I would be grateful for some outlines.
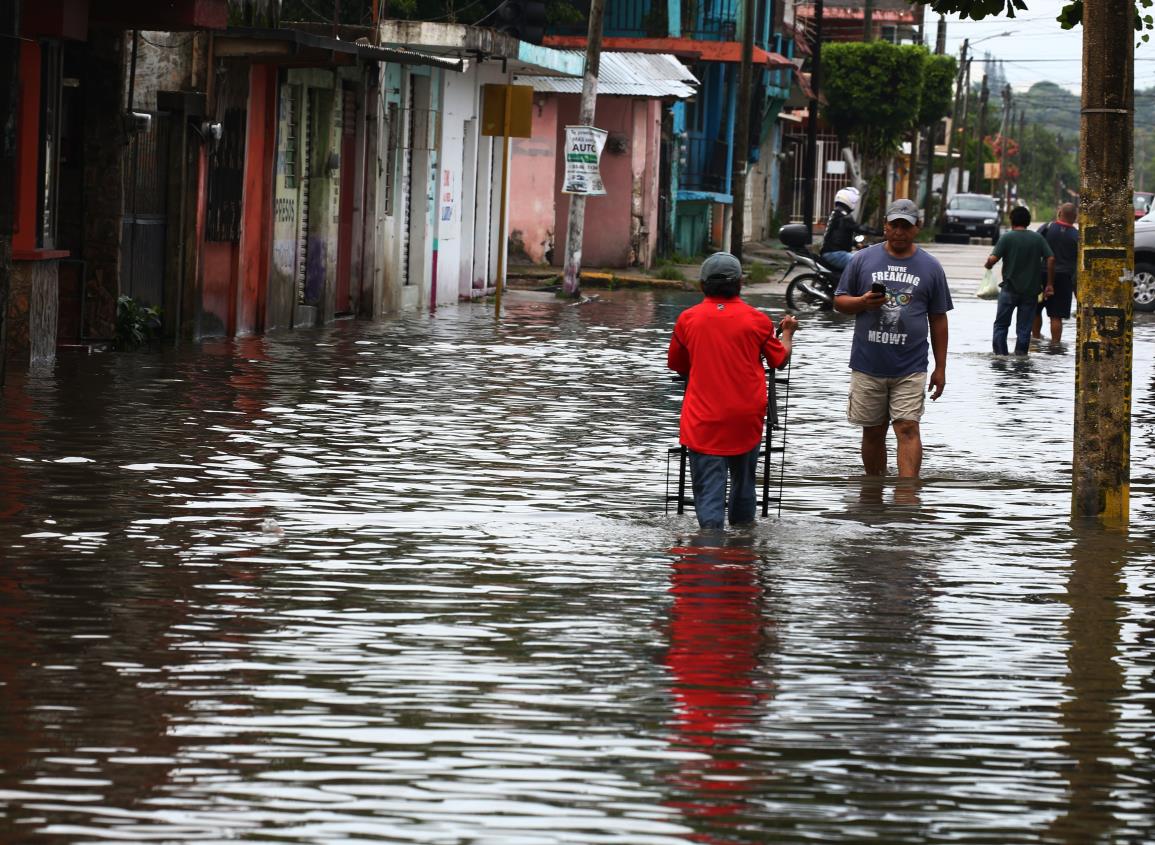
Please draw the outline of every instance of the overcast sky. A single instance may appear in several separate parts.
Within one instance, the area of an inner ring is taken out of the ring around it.
[[[980,21],[962,20],[955,16],[947,16],[946,51],[958,58],[964,38],[969,38],[972,46],[970,54],[977,60],[987,52],[1003,60],[1005,73],[1013,88],[1025,90],[1036,82],[1048,80],[1077,93],[1081,87],[1081,27],[1068,31],[1061,28],[1055,18],[1067,0],[1026,0],[1028,11],[1018,13],[1014,20],[1001,16]],[[1155,72],[1155,62],[1136,61],[1136,86],[1143,89],[1154,83],[1147,78]],[[934,47],[938,15],[928,10],[925,19],[928,45]],[[1155,42],[1138,48],[1136,59],[1155,57]],[[972,81],[982,73],[977,61],[972,64]]]

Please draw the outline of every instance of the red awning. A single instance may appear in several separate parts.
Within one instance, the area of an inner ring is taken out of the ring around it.
[[[667,53],[682,57],[707,61],[741,63],[742,43],[734,41],[701,41],[688,38],[654,38],[606,37],[602,45],[604,50],[650,53]],[[781,67],[794,67],[794,63],[782,55],[754,47],[753,59],[755,64],[772,68]],[[583,36],[567,36],[547,35],[543,42],[546,47],[580,49],[585,47],[587,39]]]

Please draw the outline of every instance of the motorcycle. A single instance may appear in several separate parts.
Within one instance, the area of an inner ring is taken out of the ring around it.
[[[783,282],[797,267],[803,267],[808,271],[791,280],[785,294],[788,309],[797,312],[828,310],[833,308],[834,294],[839,282],[842,270],[824,264],[820,256],[810,250],[810,234],[805,224],[788,224],[779,230],[778,237],[785,247],[791,262],[782,278]],[[862,247],[865,240],[863,234],[855,235],[856,248]]]

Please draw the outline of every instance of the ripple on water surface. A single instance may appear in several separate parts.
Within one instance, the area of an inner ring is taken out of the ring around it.
[[[11,378],[0,428],[0,535],[6,563],[0,578],[0,841],[551,843],[1144,842],[1155,825],[1152,546],[1140,529],[1127,538],[1069,527],[1071,355],[1000,361],[986,354],[989,308],[961,296],[953,320],[949,389],[924,419],[925,479],[919,487],[861,478],[856,434],[844,421],[848,323],[831,314],[810,318],[798,338],[789,403],[783,511],[750,530],[700,536],[689,517],[663,513],[667,448],[675,442],[679,391],[663,369],[670,326],[690,295],[617,292],[578,307],[512,294],[500,325],[479,305],[381,324],[347,323],[316,332],[204,344],[189,351],[62,359],[51,379]],[[1134,524],[1150,517],[1153,322],[1136,323]],[[751,299],[778,315],[778,300]]]

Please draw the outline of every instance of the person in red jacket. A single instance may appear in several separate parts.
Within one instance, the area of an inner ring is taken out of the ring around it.
[[[696,515],[701,528],[721,528],[727,515],[731,525],[753,522],[756,509],[756,470],[767,406],[767,386],[763,358],[772,368],[781,368],[789,357],[797,321],[792,315],[782,318],[780,340],[769,317],[740,299],[742,268],[736,256],[720,251],[707,258],[699,272],[704,301],[684,311],[677,320],[668,350],[668,366],[688,381],[681,411],[680,441],[688,450]],[[728,507],[725,494],[728,474],[731,488]]]

